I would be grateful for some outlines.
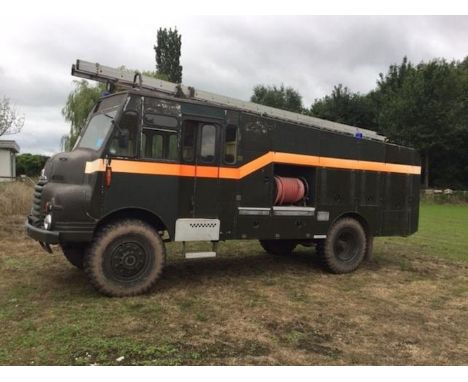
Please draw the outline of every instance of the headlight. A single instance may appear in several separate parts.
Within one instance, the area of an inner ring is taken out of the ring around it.
[[[50,230],[52,226],[52,216],[51,214],[47,214],[44,219],[44,227],[46,230]]]
[[[45,169],[44,167],[41,171],[40,175],[40,179],[45,180],[47,180],[47,177],[45,175]]]

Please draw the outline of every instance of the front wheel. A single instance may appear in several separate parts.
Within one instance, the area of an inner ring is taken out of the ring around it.
[[[61,245],[62,250],[65,258],[67,259],[69,263],[78,268],[83,270],[83,264],[84,256],[86,252],[86,245],[82,244],[68,244],[66,245]]]
[[[327,237],[323,245],[323,249],[319,247],[318,252],[322,252],[323,261],[327,269],[332,272],[338,274],[351,272],[358,268],[365,257],[366,253],[366,235],[364,230],[360,223],[354,219],[350,218],[344,218],[339,220],[331,227]]]
[[[165,247],[157,231],[142,221],[136,220],[127,220],[111,224],[105,227],[98,233],[84,259],[84,270],[93,286],[100,292],[106,295],[116,297],[132,296],[142,294],[151,290],[162,272],[165,260]]]

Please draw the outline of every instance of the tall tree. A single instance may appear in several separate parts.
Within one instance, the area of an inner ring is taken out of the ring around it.
[[[62,143],[67,150],[71,150],[85,125],[89,114],[93,107],[99,99],[105,88],[104,84],[99,84],[92,86],[85,79],[80,81],[74,81],[75,88],[68,96],[66,104],[62,111],[62,113],[66,120],[70,122],[71,124],[70,132],[67,139],[62,138]]]
[[[291,87],[284,87],[284,84],[279,87],[272,85],[274,86],[256,85],[253,90],[253,94],[250,100],[256,103],[277,108],[294,112],[302,113],[304,111],[302,101],[302,96],[296,90]]]
[[[335,86],[331,94],[319,99],[315,100],[310,109],[310,114],[317,117],[337,122],[364,128],[372,129],[376,128],[375,119],[375,111],[373,107],[372,101],[369,96],[351,92],[349,89],[341,84]]]
[[[156,55],[156,64],[157,74],[166,75],[169,81],[177,83],[182,83],[182,66],[180,65],[181,47],[181,35],[178,33],[177,28],[171,29],[159,28],[157,32],[157,43],[154,47]]]
[[[10,104],[10,100],[4,96],[0,101],[0,136],[5,135],[15,134],[19,133],[22,129],[24,125],[24,117],[18,115],[16,111]]]

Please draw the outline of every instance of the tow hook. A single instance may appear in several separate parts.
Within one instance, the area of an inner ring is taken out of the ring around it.
[[[51,248],[49,244],[41,242],[39,242],[40,246],[47,252],[50,254],[52,254],[53,253]]]

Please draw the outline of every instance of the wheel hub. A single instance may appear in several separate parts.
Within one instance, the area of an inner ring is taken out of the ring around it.
[[[343,261],[348,261],[352,259],[358,252],[359,246],[356,238],[354,234],[348,231],[343,231],[345,232],[340,233],[335,245],[335,252],[338,258]]]
[[[128,242],[127,243],[123,243],[116,247],[112,253],[111,258],[111,269],[114,274],[120,277],[127,278],[131,278],[137,275],[144,268],[147,257],[143,248],[135,242]]]

